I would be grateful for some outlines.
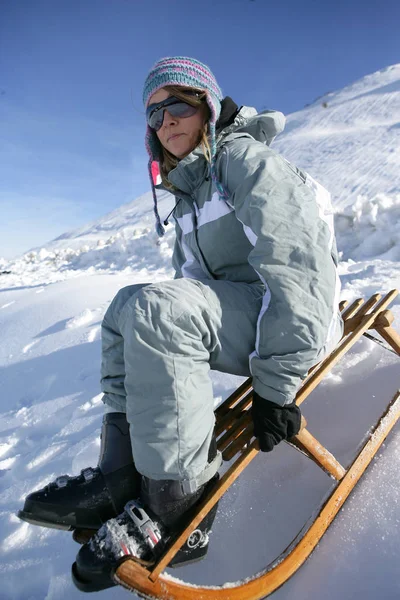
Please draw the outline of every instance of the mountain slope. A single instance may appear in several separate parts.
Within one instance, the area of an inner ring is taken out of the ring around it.
[[[330,190],[333,196],[336,210],[340,211],[353,204],[359,194],[374,197],[377,193],[392,194],[400,194],[400,154],[398,150],[400,143],[400,63],[369,75],[339,91],[327,94],[308,107],[289,116],[284,134],[278,137],[274,145],[274,149],[285,154],[286,158],[308,171]]]

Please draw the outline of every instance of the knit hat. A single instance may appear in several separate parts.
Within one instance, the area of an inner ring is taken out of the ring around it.
[[[186,57],[168,57],[159,60],[150,71],[145,82],[143,92],[143,102],[146,109],[150,97],[157,91],[165,86],[172,85],[192,88],[201,90],[206,93],[206,99],[211,115],[208,122],[211,154],[211,174],[219,192],[224,193],[222,186],[217,180],[215,173],[216,143],[216,126],[221,110],[222,93],[214,76],[209,67],[197,60]],[[152,173],[152,162],[160,160],[160,143],[154,131],[147,125],[145,141],[146,148],[150,158],[148,167],[152,188],[154,203],[154,211],[156,219],[156,229],[159,236],[165,235],[157,209],[157,200]]]

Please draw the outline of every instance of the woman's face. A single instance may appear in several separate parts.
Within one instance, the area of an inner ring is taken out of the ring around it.
[[[181,159],[188,155],[199,143],[205,120],[205,110],[201,106],[198,111],[192,116],[184,118],[174,117],[170,115],[167,108],[165,109],[163,123],[161,127],[156,133],[161,145],[178,158]],[[173,94],[162,88],[150,97],[148,104],[149,105],[161,102],[165,100]]]

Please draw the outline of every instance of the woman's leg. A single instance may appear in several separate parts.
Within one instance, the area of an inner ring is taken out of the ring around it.
[[[126,303],[130,298],[147,284],[138,284],[121,288],[112,301],[105,314],[102,323],[102,351],[101,374],[101,388],[104,395],[103,398],[106,408],[106,412],[114,411],[126,413],[125,371],[124,354],[124,341],[118,323],[120,313]]]
[[[145,560],[153,560],[164,547],[163,543],[181,527],[187,511],[203,498],[218,477],[216,473],[221,462],[213,440],[214,420],[214,402],[209,372],[211,367],[233,373],[249,375],[248,358],[254,347],[257,321],[263,294],[262,286],[218,281],[202,282],[186,279],[148,285],[131,295],[114,321],[114,331],[120,331],[119,348],[123,347],[123,365],[114,371],[114,376],[124,383],[127,417],[130,427],[133,454],[138,471],[142,474],[140,505],[129,501],[123,513],[103,526],[87,545],[82,547],[73,566],[73,579],[78,588],[84,591],[97,591],[114,585],[111,574],[120,557],[122,544],[128,543],[128,552]],[[169,566],[183,565],[204,558],[208,550],[209,533],[215,517],[217,504],[191,534]],[[117,384],[111,392],[117,396],[123,396]]]
[[[249,375],[248,357],[254,347],[257,318],[261,307],[262,286],[221,281],[200,282],[188,279],[177,280],[148,285],[131,294],[113,320],[120,333],[114,344],[119,350],[112,381],[107,395],[115,405],[120,398],[126,399],[127,420],[130,424],[133,453],[138,470],[148,478],[156,480],[179,480],[187,491],[193,491],[210,479],[221,465],[219,456],[209,465],[208,456],[214,425],[214,401],[209,373],[210,367],[232,373]]]

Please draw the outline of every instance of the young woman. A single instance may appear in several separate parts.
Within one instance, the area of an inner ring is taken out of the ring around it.
[[[171,191],[177,200],[172,214],[177,231],[173,261],[175,280],[158,283],[130,286],[119,291],[106,313],[103,324],[102,386],[107,412],[103,422],[102,450],[98,469],[85,469],[79,477],[61,479],[28,497],[20,516],[37,524],[71,528],[87,527],[100,530],[79,552],[73,570],[75,584],[86,592],[112,586],[111,572],[123,555],[132,554],[146,560],[154,558],[217,477],[221,461],[214,438],[214,405],[209,369],[253,377],[254,396],[252,412],[254,431],[262,451],[271,451],[275,445],[299,432],[301,414],[293,399],[308,370],[336,344],[343,330],[337,309],[340,284],[336,271],[337,259],[329,192],[268,147],[284,126],[283,114],[269,111],[259,114],[253,109],[237,106],[228,96],[225,100],[209,67],[192,58],[172,57],[157,61],[146,79],[143,96],[147,121],[146,146],[149,156],[150,178],[154,161],[159,163],[162,187]],[[212,511],[176,556],[172,566],[197,560],[206,555],[209,531],[216,513]],[[154,183],[151,177],[158,234],[163,235]]]

